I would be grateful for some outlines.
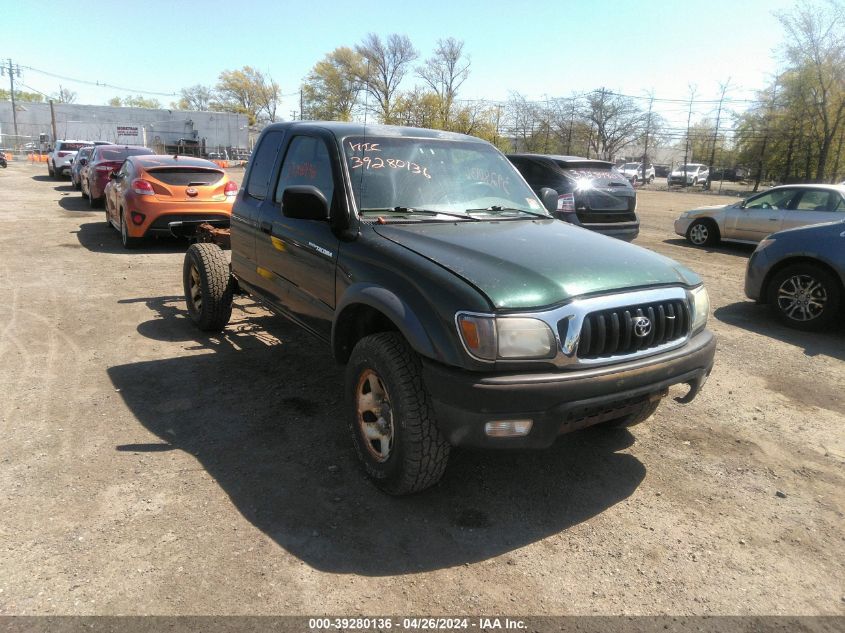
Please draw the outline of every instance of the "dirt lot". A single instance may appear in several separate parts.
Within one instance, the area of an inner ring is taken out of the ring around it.
[[[713,195],[643,190],[639,195],[643,229],[637,243],[679,260],[704,275],[714,305],[711,327],[720,337],[716,368],[702,395],[687,407],[668,400],[649,423],[628,431],[583,430],[541,453],[503,454],[460,452],[439,487],[412,498],[394,499],[380,494],[362,478],[342,421],[338,370],[324,346],[242,298],[224,337],[201,336],[185,318],[180,279],[184,242],[161,243],[139,252],[125,252],[100,211],[92,212],[67,181],[48,181],[45,168],[16,163],[0,173],[0,419],[0,614],[491,614],[845,614],[845,331],[810,336],[783,328],[742,295],[742,280],[749,247],[693,249],[672,233],[672,219],[686,207],[725,200]]]

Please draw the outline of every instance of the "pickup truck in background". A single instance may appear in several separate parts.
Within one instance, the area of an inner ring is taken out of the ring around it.
[[[380,489],[395,496],[423,490],[441,479],[453,445],[493,449],[547,448],[562,434],[593,425],[630,426],[648,419],[672,385],[686,384],[690,389],[678,400],[689,403],[703,385],[712,368],[716,341],[706,326],[710,303],[699,276],[674,261],[645,249],[554,219],[559,192],[545,187],[538,197],[504,155],[481,139],[435,130],[329,122],[291,122],[268,125],[262,132],[234,204],[231,225],[231,263],[217,243],[196,243],[185,253],[183,279],[189,317],[202,331],[221,331],[229,321],[234,293],[246,293],[316,336],[345,368],[344,386],[347,425],[365,472]]]

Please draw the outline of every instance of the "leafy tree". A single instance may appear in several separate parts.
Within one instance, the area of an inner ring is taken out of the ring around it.
[[[158,100],[150,98],[146,98],[140,95],[133,96],[128,96],[121,99],[120,97],[112,97],[106,104],[115,107],[132,107],[150,109],[161,109],[162,105]]]
[[[38,93],[15,90],[15,100],[19,102],[33,102],[38,103],[43,102],[43,96]],[[10,101],[10,92],[7,90],[0,89],[0,101]]]
[[[276,121],[276,111],[281,102],[281,93],[280,86],[272,78],[249,66],[245,66],[241,69],[235,70],[227,70],[220,73],[216,88],[218,95],[218,102],[212,105],[212,109],[223,111],[245,114],[248,118],[250,125],[254,125],[257,121],[262,120],[272,122]]]
[[[382,122],[389,123],[393,122],[392,113],[393,101],[400,84],[409,71],[411,64],[419,55],[406,35],[390,34],[385,42],[377,34],[369,33],[355,49],[364,62],[356,78],[362,86],[376,101],[376,110],[380,115]]]
[[[348,47],[339,47],[327,55],[312,68],[302,85],[303,108],[308,118],[320,120],[333,120],[350,121],[363,85],[359,78],[366,74],[365,64],[361,55]]]
[[[451,118],[453,105],[458,91],[469,75],[470,59],[463,55],[464,42],[451,38],[439,39],[433,56],[426,60],[425,64],[417,69],[418,76],[424,81],[437,97],[439,101],[440,118],[445,126],[448,126]]]

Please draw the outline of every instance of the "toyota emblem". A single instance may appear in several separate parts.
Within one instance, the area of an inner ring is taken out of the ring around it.
[[[647,317],[641,316],[634,319],[633,324],[634,333],[637,337],[642,338],[648,336],[652,328],[652,323]]]

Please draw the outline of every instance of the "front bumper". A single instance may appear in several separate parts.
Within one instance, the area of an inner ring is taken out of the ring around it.
[[[695,396],[712,369],[716,345],[714,335],[706,329],[678,349],[655,356],[613,366],[579,370],[531,374],[480,374],[458,370],[424,359],[423,378],[432,396],[439,427],[453,445],[487,448],[543,448],[552,444],[559,435],[622,416],[640,406],[644,400],[661,397],[671,385],[687,383],[691,389],[688,401]],[[533,423],[530,433],[524,437],[494,438],[486,436],[484,429],[486,422],[530,419]]]
[[[679,218],[674,221],[674,227],[675,233],[681,236],[686,236],[688,230],[694,219],[692,218]]]
[[[759,303],[765,301],[765,292],[763,286],[770,267],[769,259],[763,250],[755,250],[752,254],[747,263],[744,286],[745,295],[749,298]]]

